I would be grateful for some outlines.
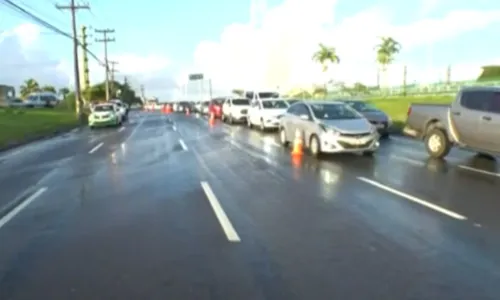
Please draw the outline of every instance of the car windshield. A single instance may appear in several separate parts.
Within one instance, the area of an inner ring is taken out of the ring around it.
[[[249,105],[250,103],[251,102],[247,99],[233,99],[232,102],[233,105]]]
[[[97,105],[99,106],[95,106],[94,109],[95,112],[109,112],[113,111],[113,106],[111,105]]]
[[[356,119],[363,118],[359,114],[347,105],[345,104],[312,104],[311,107],[313,113],[316,118],[323,120],[331,120],[352,119]]]
[[[361,101],[350,101],[346,102],[346,103],[359,112],[371,112],[378,111],[378,109],[374,106],[369,103],[368,103]]]
[[[259,92],[258,95],[260,99],[274,98],[278,98],[279,97],[279,93],[273,92]]]
[[[285,101],[281,100],[268,100],[266,101],[262,101],[262,107],[265,109],[284,109],[288,107],[288,106]]]

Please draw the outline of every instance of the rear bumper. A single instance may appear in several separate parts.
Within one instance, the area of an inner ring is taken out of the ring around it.
[[[114,119],[109,119],[111,120],[102,120],[104,121],[99,120],[89,121],[89,126],[94,127],[101,127],[114,126],[118,124],[118,120]]]

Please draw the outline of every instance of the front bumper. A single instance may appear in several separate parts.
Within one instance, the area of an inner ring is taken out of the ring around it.
[[[95,119],[89,120],[89,126],[94,127],[101,127],[114,126],[118,124],[118,120],[114,118],[110,118],[112,119]]]
[[[245,122],[247,119],[247,115],[245,114],[233,114],[232,117],[234,122]]]
[[[275,129],[279,128],[280,124],[280,120],[276,117],[277,118],[272,118],[264,119],[264,127],[267,129]]]
[[[358,138],[353,137],[337,136],[332,135],[328,133],[323,133],[320,138],[321,146],[321,151],[325,153],[361,153],[367,151],[376,151],[379,147],[379,143],[380,135],[377,133],[370,135]]]

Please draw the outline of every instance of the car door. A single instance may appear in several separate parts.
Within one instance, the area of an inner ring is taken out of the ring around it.
[[[296,129],[300,130],[301,134],[305,137],[309,136],[311,133],[313,129],[311,126],[311,114],[309,109],[306,104],[300,103],[302,104],[298,104],[297,111],[296,115],[294,119],[294,123],[295,131]],[[304,115],[308,119],[302,119]]]
[[[258,101],[254,99],[251,104],[249,112],[249,116],[248,116],[251,123],[252,124],[257,124],[257,121],[259,117],[258,115],[259,113],[259,103]]]
[[[480,136],[477,134],[480,126],[480,119],[488,105],[480,91],[465,91],[461,93],[459,100],[454,102],[451,106],[449,111],[450,115],[449,117],[452,122],[452,125],[457,134],[460,141],[467,146],[481,148],[483,147]]]
[[[488,104],[487,111],[484,111],[479,120],[479,129],[478,133],[483,141],[484,146],[486,150],[494,152],[500,153],[500,92],[491,91],[488,96]]]

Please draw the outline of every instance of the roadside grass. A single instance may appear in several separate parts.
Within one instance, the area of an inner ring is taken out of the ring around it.
[[[411,103],[444,104],[450,104],[454,100],[454,96],[444,95],[442,96],[428,96],[424,97],[414,96],[401,97],[379,98],[371,99],[367,101],[385,112],[391,117],[393,121],[393,125],[395,130],[401,130],[404,125],[406,121],[408,108],[410,107]]]
[[[0,147],[1,147],[14,143],[35,138],[46,134],[50,134],[58,130],[62,130],[77,126],[78,122],[74,112],[72,111],[57,109],[22,109],[0,108]]]

